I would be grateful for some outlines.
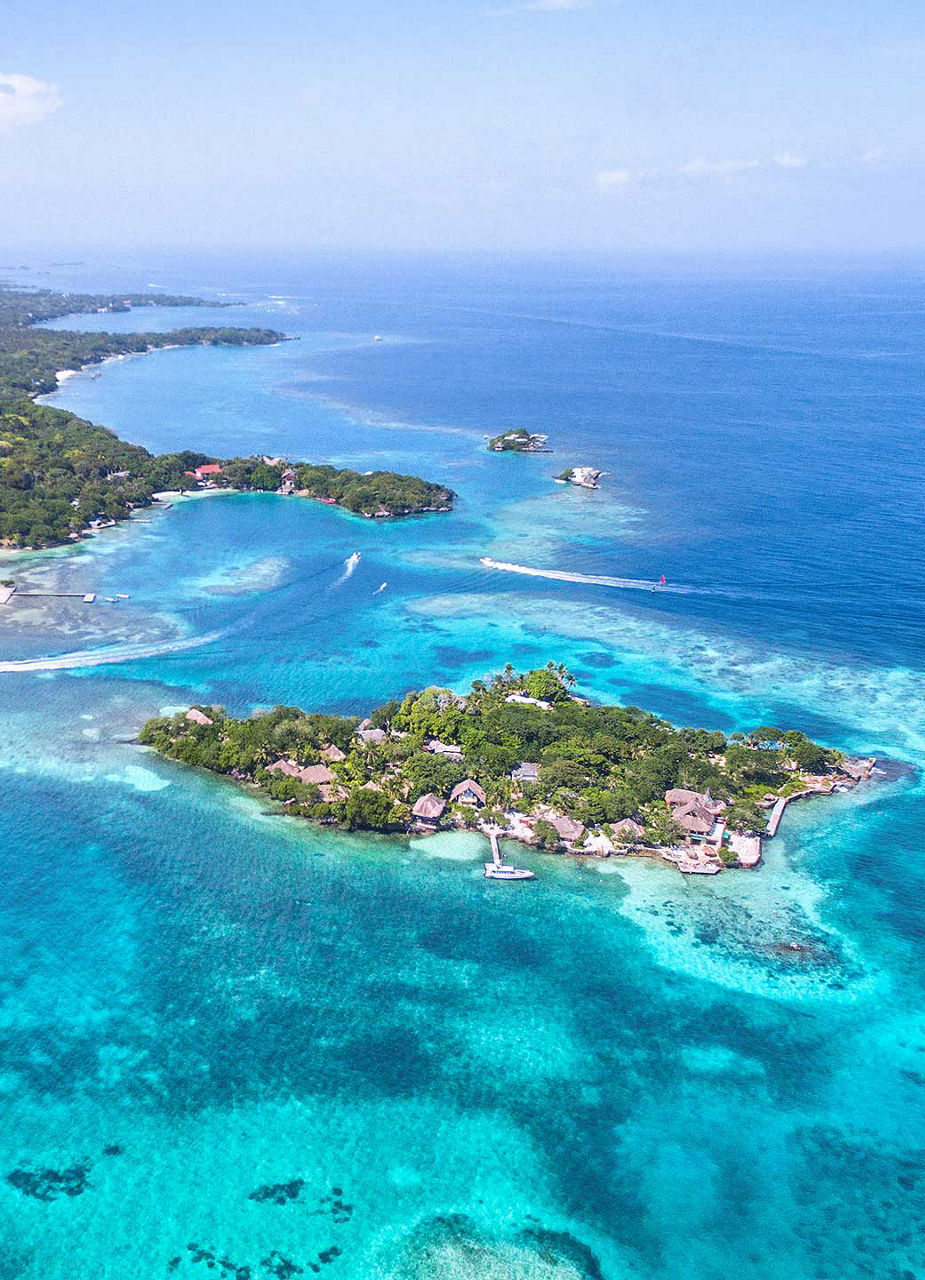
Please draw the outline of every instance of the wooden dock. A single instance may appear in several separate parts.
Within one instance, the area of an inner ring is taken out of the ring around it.
[[[776,835],[779,826],[789,799],[789,797],[779,797],[774,804],[769,819],[766,831],[767,837],[772,837]]]
[[[70,592],[16,591],[17,598],[74,598],[86,603],[92,603],[95,599],[95,593],[78,591]],[[15,588],[10,588],[7,600],[0,596],[0,603],[7,603],[15,590]]]
[[[493,829],[489,829],[488,833],[491,847],[491,852],[493,864],[497,867],[503,866],[503,860],[500,851],[497,832]]]
[[[486,878],[496,880],[524,881],[535,879],[535,873],[527,869],[514,867],[504,863],[503,857],[500,851],[498,838],[499,830],[494,827],[481,828],[488,836],[491,848],[492,861],[484,864]]]
[[[766,832],[767,837],[772,837],[776,835],[786,808],[792,801],[811,796],[832,794],[832,787],[811,786],[801,791],[777,799],[771,811]]]

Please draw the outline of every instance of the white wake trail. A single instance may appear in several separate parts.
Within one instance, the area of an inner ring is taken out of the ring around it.
[[[681,585],[671,585],[654,581],[586,574],[548,569],[542,569],[505,562],[496,561],[488,557],[480,557],[480,563],[489,568],[540,578],[625,589],[652,591],[664,591],[685,594],[694,593],[694,588]]]
[[[123,644],[95,650],[80,651],[49,657],[0,662],[0,673],[15,673],[73,669],[122,663],[179,652],[203,646],[221,638],[226,632],[216,632],[201,637],[151,644]]]
[[[355,571],[361,557],[361,553],[357,551],[348,556],[344,563],[345,566],[343,574],[332,584],[330,590],[342,585],[352,576]]]

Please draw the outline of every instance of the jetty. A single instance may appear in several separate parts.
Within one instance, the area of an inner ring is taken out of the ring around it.
[[[876,757],[847,757],[839,764],[840,778],[837,773],[834,778],[819,779],[803,789],[786,796],[778,797],[772,806],[765,834],[770,838],[776,835],[787,806],[795,800],[821,795],[831,795],[834,790],[844,790],[862,781],[868,781],[876,763]]]
[[[67,592],[43,591],[19,591],[14,587],[0,588],[0,605],[10,603],[15,593],[17,599],[26,598],[65,598],[78,599],[85,603],[93,603],[96,598],[95,593],[78,591]]]
[[[489,838],[491,849],[492,860],[484,864],[484,873],[486,878],[501,880],[522,881],[535,879],[535,873],[529,869],[519,868],[505,864],[500,850],[498,838],[498,829],[493,827],[483,828]]]

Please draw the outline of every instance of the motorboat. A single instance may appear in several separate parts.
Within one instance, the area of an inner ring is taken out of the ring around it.
[[[528,869],[511,866],[504,864],[499,864],[492,861],[484,864],[484,873],[486,878],[513,881],[522,881],[535,879],[535,873]]]

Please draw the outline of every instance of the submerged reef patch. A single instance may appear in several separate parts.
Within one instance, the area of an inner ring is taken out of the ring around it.
[[[399,1255],[376,1271],[386,1280],[451,1280],[459,1276],[470,1276],[479,1280],[606,1280],[600,1262],[590,1248],[571,1234],[552,1230],[536,1225],[520,1231],[511,1239],[495,1239],[485,1236],[471,1218],[462,1213],[427,1218],[415,1226],[402,1244]]]
[[[25,1195],[46,1202],[54,1201],[60,1196],[76,1197],[82,1194],[89,1185],[88,1178],[93,1165],[88,1159],[63,1169],[44,1168],[38,1170],[16,1169],[7,1175],[7,1182]]]
[[[215,1251],[191,1241],[186,1247],[187,1251],[190,1255],[189,1261],[195,1264],[204,1263],[208,1269],[213,1271],[217,1269],[223,1280],[251,1280],[252,1270],[250,1266],[237,1264],[227,1256],[219,1257]],[[172,1258],[168,1265],[168,1270],[175,1273],[178,1269],[182,1260],[182,1255]]]
[[[603,669],[611,668],[617,665],[617,659],[608,653],[596,651],[577,653],[577,660],[592,668]]]
[[[248,1199],[261,1203],[280,1205],[301,1201],[302,1194],[307,1184],[305,1178],[295,1178],[285,1182],[260,1186],[248,1194]],[[347,1223],[353,1215],[354,1206],[343,1199],[344,1192],[342,1186],[332,1186],[329,1192],[318,1197],[311,1212],[317,1215],[330,1215],[336,1224]]]
[[[803,1210],[802,1221],[794,1228],[812,1259],[817,1275],[838,1275],[846,1280],[871,1275],[902,1279],[921,1275],[925,1269],[925,1149],[921,1145],[904,1147],[884,1139],[883,1135],[863,1131],[848,1133],[827,1125],[813,1125],[798,1131],[792,1138],[803,1165],[794,1183],[794,1198]],[[852,1257],[845,1265],[844,1240],[852,1240]]]
[[[299,1198],[305,1186],[305,1179],[298,1178],[282,1183],[264,1185],[250,1192],[248,1198],[259,1203],[272,1203],[280,1205],[288,1203]]]
[[[574,1264],[588,1280],[605,1280],[600,1263],[590,1247],[569,1233],[540,1227],[531,1227],[521,1232],[519,1238],[527,1243],[534,1243],[538,1245],[545,1260],[554,1262],[564,1260]]]

